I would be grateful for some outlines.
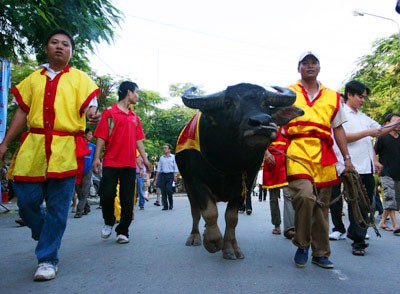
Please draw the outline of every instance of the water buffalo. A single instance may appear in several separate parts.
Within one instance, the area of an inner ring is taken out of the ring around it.
[[[224,259],[242,259],[244,256],[237,243],[235,232],[238,220],[238,210],[245,198],[262,163],[263,157],[266,149],[276,136],[277,127],[286,124],[292,119],[303,114],[301,110],[295,107],[291,106],[296,98],[296,94],[287,88],[273,87],[279,92],[271,92],[257,85],[243,83],[229,87],[225,90],[211,95],[194,95],[195,88],[191,88],[185,91],[182,96],[183,102],[187,107],[200,110],[185,127],[179,136],[176,149],[176,161],[183,179],[190,203],[193,221],[192,230],[186,242],[186,246],[201,245],[201,237],[199,231],[199,220],[202,215],[207,225],[203,235],[205,248],[212,254],[222,249]],[[218,213],[216,202],[220,201],[228,202],[225,214],[226,227],[223,239],[217,224]]]

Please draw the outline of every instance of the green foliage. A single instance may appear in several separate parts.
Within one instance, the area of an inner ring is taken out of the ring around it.
[[[34,54],[39,62],[42,63],[47,60],[43,50],[45,39],[51,30],[55,28],[63,28],[70,32],[74,37],[76,45],[74,56],[69,64],[75,67],[88,72],[89,66],[87,55],[88,50],[93,52],[93,45],[105,40],[108,44],[113,40],[115,28],[121,19],[122,13],[107,0],[93,0],[91,1],[81,0],[3,0],[0,3],[0,45],[0,55],[10,60],[24,60]]]
[[[148,145],[146,140],[146,149],[150,155],[158,156],[162,154],[162,148],[163,144],[168,143],[172,145],[173,149],[175,148],[176,142],[182,128],[187,124],[194,114],[195,114],[196,110],[191,109],[176,105],[169,109],[157,109],[154,114],[149,117],[150,122],[149,126],[150,128],[146,131],[146,135],[147,139],[153,143]]]
[[[365,103],[363,107],[363,111],[376,120],[382,122],[385,115],[389,112],[393,112],[400,113],[400,66],[399,62],[400,58],[400,46],[397,34],[388,38],[384,38],[374,41],[372,53],[364,56],[359,59],[356,70],[352,74],[351,79],[356,79],[366,84],[371,90],[371,94],[369,98]]]

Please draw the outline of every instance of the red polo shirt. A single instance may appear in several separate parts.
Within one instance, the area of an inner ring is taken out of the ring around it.
[[[95,138],[101,138],[105,140],[105,151],[103,159],[103,167],[127,167],[136,168],[136,150],[137,148],[136,141],[144,139],[145,135],[139,118],[135,113],[130,110],[127,114],[118,108],[117,104],[115,104],[103,111],[101,119],[94,133]]]

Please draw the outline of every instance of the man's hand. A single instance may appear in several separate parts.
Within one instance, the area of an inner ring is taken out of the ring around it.
[[[350,159],[345,159],[344,163],[345,167],[345,170],[342,172],[347,172],[353,170],[355,170],[355,168]]]
[[[147,171],[152,171],[153,169],[153,167],[149,160],[147,159],[148,158],[144,159],[143,163],[144,163],[147,169]]]
[[[382,171],[383,167],[383,165],[378,161],[374,161],[375,168],[378,175],[380,175]]]
[[[267,149],[265,157],[266,158],[266,162],[270,165],[275,165],[275,158]]]
[[[92,168],[93,172],[99,174],[101,171],[101,164],[100,159],[96,159],[96,157],[93,161]]]
[[[4,158],[7,150],[7,146],[6,145],[2,143],[1,145],[0,143],[0,161],[1,163],[4,162]]]
[[[98,108],[96,107],[91,107],[87,110],[86,115],[88,124],[96,124],[100,121],[101,117],[101,113],[98,112]]]

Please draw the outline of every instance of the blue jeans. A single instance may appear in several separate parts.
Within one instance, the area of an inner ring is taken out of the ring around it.
[[[142,208],[144,207],[145,200],[144,197],[144,186],[145,174],[143,173],[142,177],[140,177],[140,173],[136,173],[137,187],[137,196],[139,199],[139,207]]]
[[[26,224],[31,230],[33,239],[38,241],[35,253],[39,263],[44,262],[49,262],[54,264],[58,264],[58,252],[65,229],[68,217],[69,209],[74,191],[75,185],[75,176],[61,179],[49,179],[44,182],[33,183],[31,182],[14,182],[13,187],[18,199],[18,206],[20,215]],[[46,204],[46,212],[42,205],[45,200]]]

